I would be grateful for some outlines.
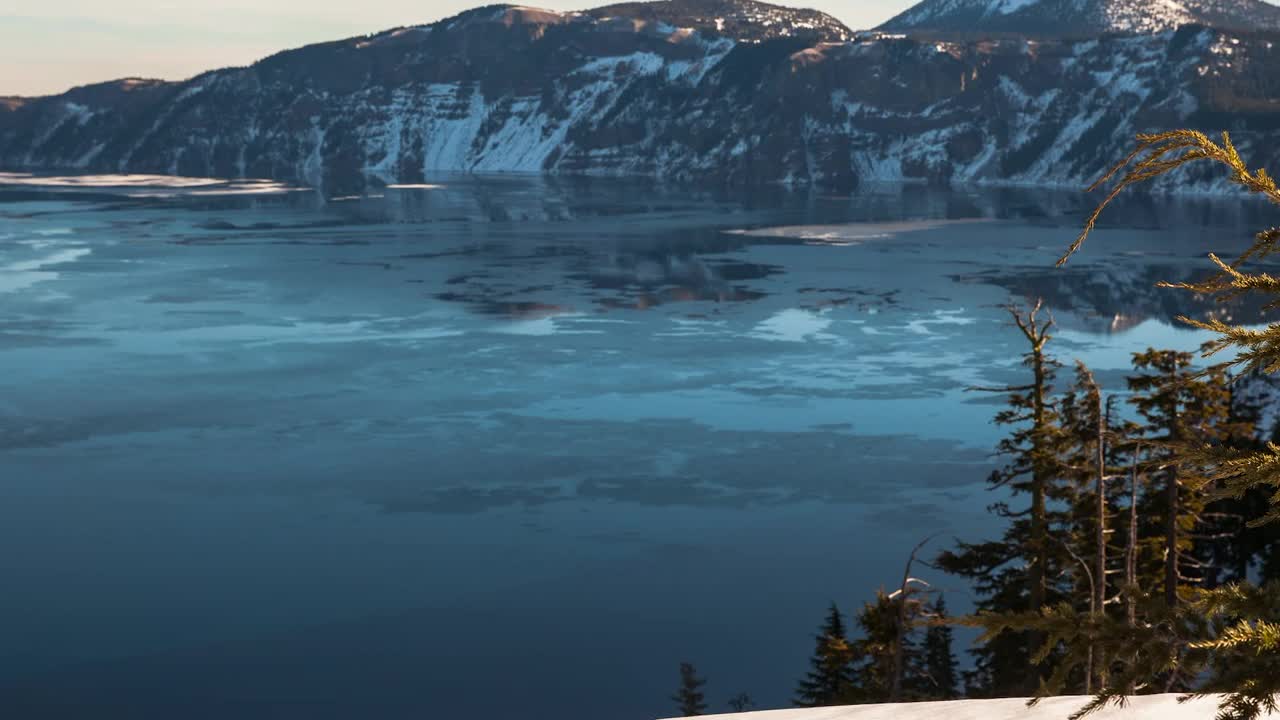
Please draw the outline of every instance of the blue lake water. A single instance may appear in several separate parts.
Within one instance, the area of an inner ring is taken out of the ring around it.
[[[1212,305],[1152,285],[1202,270],[1205,250],[1237,251],[1265,221],[1265,207],[1201,199],[1136,199],[1120,206],[1067,270],[1052,269],[1092,199],[1075,193],[868,188],[848,197],[772,190],[719,194],[617,182],[444,178],[439,185],[332,203],[307,193],[222,197],[84,188],[11,188],[0,192],[0,716],[31,718],[652,718],[670,714],[678,662],[692,660],[707,677],[713,710],[742,690],[763,707],[784,707],[805,667],[814,629],[832,599],[850,611],[900,574],[908,549],[930,533],[978,539],[994,528],[985,511],[997,401],[965,388],[1019,380],[1021,344],[1000,305],[1044,297],[1058,324],[1057,353],[1087,360],[1110,387],[1120,388],[1130,352],[1152,346],[1194,349],[1205,337],[1174,326],[1175,314],[1211,312]],[[955,609],[967,604],[962,582],[932,576]],[[1237,317],[1262,317],[1256,308],[1232,307]]]

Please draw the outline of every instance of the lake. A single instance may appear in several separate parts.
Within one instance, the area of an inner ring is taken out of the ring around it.
[[[691,660],[706,677],[713,710],[744,690],[763,708],[787,706],[829,601],[849,611],[899,579],[910,547],[935,532],[932,553],[955,537],[979,539],[997,531],[984,485],[1000,430],[989,422],[1001,400],[966,388],[1022,381],[1020,338],[1001,305],[1044,298],[1059,326],[1051,346],[1062,359],[1084,358],[1110,388],[1121,388],[1130,352],[1151,346],[1195,349],[1205,336],[1174,326],[1175,315],[1212,312],[1211,304],[1153,284],[1203,271],[1205,251],[1236,252],[1266,223],[1266,207],[1225,199],[1135,197],[1118,206],[1067,269],[1052,269],[1095,198],[1074,192],[867,187],[847,197],[772,189],[714,192],[639,183],[512,178],[439,178],[433,187],[391,188],[377,196],[326,201],[307,192],[203,192],[150,180],[38,184],[16,180],[0,193],[0,707],[6,717],[183,718],[536,718],[641,720],[672,714],[678,663]],[[964,582],[918,571],[946,591],[953,610],[967,606]],[[1236,318],[1261,319],[1259,308],[1233,307]]]

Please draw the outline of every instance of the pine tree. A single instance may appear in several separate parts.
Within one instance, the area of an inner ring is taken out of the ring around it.
[[[856,617],[861,636],[853,645],[854,667],[853,676],[856,689],[853,700],[860,703],[882,703],[891,701],[895,671],[895,660],[897,648],[904,646],[903,653],[914,657],[914,651],[909,639],[901,639],[898,632],[897,616],[898,608],[888,594],[882,590],[877,592],[875,599],[866,603]]]
[[[951,629],[942,623],[946,618],[944,606],[931,605],[912,602],[906,626],[899,619],[900,606],[895,595],[879,591],[874,600],[866,602],[856,618],[861,636],[852,643],[854,690],[851,703],[886,703],[957,698],[958,667],[951,646]]]
[[[1219,497],[1212,500],[1206,510],[1202,541],[1197,544],[1198,557],[1206,564],[1205,586],[1212,588],[1257,577],[1263,582],[1280,579],[1280,524],[1250,526],[1247,521],[1265,513],[1270,501],[1269,494],[1260,488],[1250,488],[1241,498]],[[1265,450],[1267,440],[1259,434],[1263,421],[1263,402],[1256,395],[1258,387],[1271,396],[1278,390],[1263,376],[1255,373],[1231,383],[1230,417],[1227,423],[1221,427],[1224,444],[1238,451],[1252,454]],[[1272,429],[1274,442],[1278,426]]]
[[[1161,478],[1161,485],[1148,495],[1140,513],[1147,521],[1157,523],[1147,553],[1148,563],[1162,563],[1161,587],[1165,604],[1173,607],[1186,595],[1185,586],[1203,583],[1205,565],[1195,557],[1196,531],[1202,520],[1209,499],[1203,490],[1204,478],[1196,475],[1193,467],[1178,462],[1178,454],[1184,447],[1219,442],[1227,436],[1222,429],[1230,415],[1230,395],[1225,376],[1219,371],[1201,379],[1193,369],[1191,353],[1149,349],[1134,355],[1134,368],[1140,372],[1128,380],[1133,396],[1131,400],[1145,422],[1145,442],[1154,449],[1148,472]]]
[[[1180,394],[1182,383],[1190,379],[1191,354],[1149,349],[1144,353],[1135,353],[1133,363],[1135,370],[1152,372],[1131,376],[1127,382],[1134,395],[1131,400],[1147,423],[1143,430],[1152,449],[1146,472],[1161,480],[1159,485],[1153,484],[1139,507],[1139,516],[1152,527],[1139,535],[1151,538],[1139,550],[1140,575],[1143,565],[1159,565],[1150,574],[1159,577],[1161,592],[1167,607],[1177,606],[1180,584],[1180,562],[1190,551],[1189,535],[1196,515],[1203,509],[1202,498],[1185,496],[1179,483],[1179,467],[1172,461],[1176,444],[1185,440],[1187,433]]]
[[[680,663],[680,684],[676,694],[671,699],[677,704],[680,714],[684,717],[699,716],[704,714],[708,708],[702,688],[706,684],[706,680],[698,676],[695,666],[691,663],[684,662]]]
[[[1117,513],[1117,491],[1113,482],[1119,437],[1115,431],[1110,405],[1088,367],[1077,360],[1075,382],[1061,402],[1064,431],[1069,439],[1067,452],[1064,459],[1074,484],[1074,496],[1071,502],[1071,526],[1066,537],[1061,539],[1075,563],[1069,570],[1076,579],[1070,596],[1073,606],[1094,616],[1105,612],[1108,602],[1113,552],[1112,543],[1114,518]],[[1094,662],[1091,651],[1083,673],[1083,690],[1091,694],[1095,679],[1105,674],[1105,668]]]
[[[979,599],[975,604],[981,616],[1033,611],[1062,600],[1064,569],[1071,561],[1063,545],[1052,540],[1053,529],[1068,522],[1065,512],[1051,508],[1051,503],[1070,498],[1062,480],[1067,471],[1062,462],[1065,440],[1053,394],[1053,382],[1059,365],[1046,351],[1053,323],[1039,317],[1043,305],[1039,302],[1026,313],[1009,307],[1010,316],[1030,346],[1023,363],[1032,371],[1029,385],[977,389],[1008,394],[1009,407],[996,415],[996,423],[1013,427],[1011,434],[999,443],[997,452],[1010,459],[1007,465],[990,476],[989,489],[1029,496],[1027,509],[1014,512],[1005,502],[991,505],[993,512],[1010,521],[1001,540],[976,544],[960,543],[956,550],[942,553],[935,563],[945,571],[972,579]],[[974,696],[1010,696],[1034,692],[1048,667],[1037,669],[1034,654],[1042,639],[1038,633],[1009,631],[987,636],[974,651],[975,670],[965,675],[968,693]]]
[[[921,690],[926,699],[941,700],[949,700],[959,697],[959,676],[958,663],[953,650],[953,633],[951,627],[945,624],[949,617],[947,613],[944,597],[940,594],[929,609],[932,622],[926,631],[923,646],[923,686]]]
[[[804,679],[799,683],[794,704],[801,707],[815,707],[844,704],[853,701],[855,688],[852,665],[854,654],[847,637],[843,619],[836,604],[832,603],[817,637],[815,650],[811,660],[811,668]]]
[[[750,695],[745,692],[741,692],[729,699],[727,704],[731,711],[737,713],[741,713],[749,711],[754,708],[755,704]]]
[[[899,702],[926,699],[934,696],[938,690],[928,676],[926,659],[918,637],[921,627],[934,620],[926,598],[933,592],[925,581],[912,576],[920,551],[936,536],[931,536],[915,546],[908,557],[898,586],[891,594],[879,589],[874,600],[866,603],[857,616],[861,637],[852,644],[854,693],[857,702]]]
[[[1148,469],[1163,476],[1163,507],[1156,507],[1164,530],[1163,585],[1159,604],[1147,603],[1145,620],[1134,623],[1129,615],[1120,623],[1107,616],[1084,617],[1066,604],[1043,614],[1008,618],[1001,629],[1036,629],[1047,634],[1046,642],[1066,647],[1067,664],[1081,660],[1083,644],[1100,650],[1103,660],[1123,667],[1078,716],[1116,701],[1154,679],[1164,677],[1205,678],[1195,691],[1225,693],[1218,716],[1226,720],[1249,720],[1280,709],[1280,582],[1259,587],[1243,580],[1219,587],[1184,590],[1180,586],[1188,536],[1185,518],[1199,501],[1198,488],[1212,488],[1214,498],[1242,499],[1257,490],[1269,497],[1269,505],[1249,523],[1256,527],[1280,521],[1280,444],[1270,443],[1258,450],[1223,440],[1221,432],[1196,437],[1194,422],[1217,413],[1195,404],[1205,398],[1214,407],[1227,389],[1227,371],[1280,373],[1280,323],[1259,330],[1229,324],[1230,318],[1217,317],[1204,321],[1180,318],[1184,322],[1218,336],[1206,346],[1206,358],[1228,349],[1234,355],[1202,376],[1208,397],[1185,397],[1186,388],[1161,379],[1148,380],[1140,410],[1161,441],[1153,451],[1161,463]],[[1225,132],[1220,145],[1197,131],[1179,130],[1139,137],[1139,147],[1096,183],[1094,187],[1119,175],[1119,181],[1086,222],[1085,227],[1059,264],[1078,251],[1108,204],[1126,188],[1162,175],[1193,161],[1207,160],[1227,166],[1231,182],[1280,205],[1280,188],[1265,170],[1249,170]],[[1219,274],[1199,283],[1165,285],[1223,300],[1253,292],[1265,296],[1274,308],[1280,300],[1280,278],[1245,270],[1247,264],[1275,252],[1280,236],[1280,228],[1259,232],[1253,245],[1230,264],[1210,253]],[[1157,378],[1181,375],[1181,358],[1155,355],[1142,359]],[[1063,678],[1059,672],[1046,689],[1051,692]],[[1127,601],[1136,607],[1140,598]]]
[[[913,576],[913,568],[920,552],[936,535],[925,539],[913,548],[906,562],[899,587],[888,597],[893,605],[893,633],[890,644],[891,658],[891,675],[888,702],[897,702],[907,699],[919,699],[927,695],[928,687],[922,653],[915,639],[916,631],[928,611],[925,598],[932,592],[928,583]]]

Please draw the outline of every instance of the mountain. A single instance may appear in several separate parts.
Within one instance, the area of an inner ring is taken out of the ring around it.
[[[658,2],[633,2],[609,6],[589,11],[588,15],[595,18],[623,17],[640,21],[661,22],[674,27],[711,30],[740,41],[759,41],[782,37],[808,37],[816,41],[829,42],[842,42],[853,38],[854,32],[831,16],[814,10],[796,9],[747,0],[666,0]]]
[[[9,170],[75,170],[267,178],[315,186],[330,194],[347,194],[389,183],[417,183],[448,172],[524,172],[645,176],[704,184],[807,183],[844,188],[868,181],[1080,186],[1129,149],[1134,133],[1189,125],[1209,131],[1229,129],[1252,165],[1280,165],[1280,33],[1216,29],[1201,24],[1147,34],[947,40],[851,32],[829,16],[743,0],[674,0],[565,13],[514,6],[489,6],[436,23],[285,51],[244,68],[217,70],[180,83],[132,79],[72,89],[63,95],[0,102],[0,167]],[[1221,188],[1218,172],[1192,168],[1199,189]]]
[[[1280,30],[1280,8],[1261,0],[925,0],[881,25],[883,31],[905,33],[927,33],[937,36],[970,36],[995,33],[1034,36],[1086,36],[1107,33],[1152,33],[1173,30],[1182,25],[1200,24],[1226,30]]]

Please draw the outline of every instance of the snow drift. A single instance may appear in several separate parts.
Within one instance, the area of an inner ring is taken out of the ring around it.
[[[1055,697],[1042,700],[1033,707],[1028,707],[1025,699],[966,700],[901,704],[885,704],[767,711],[711,716],[739,720],[1065,720],[1087,703],[1087,697]],[[1210,696],[1179,702],[1180,695],[1164,694],[1133,697],[1124,708],[1111,706],[1089,716],[1094,720],[1212,720],[1216,716],[1220,696]]]

